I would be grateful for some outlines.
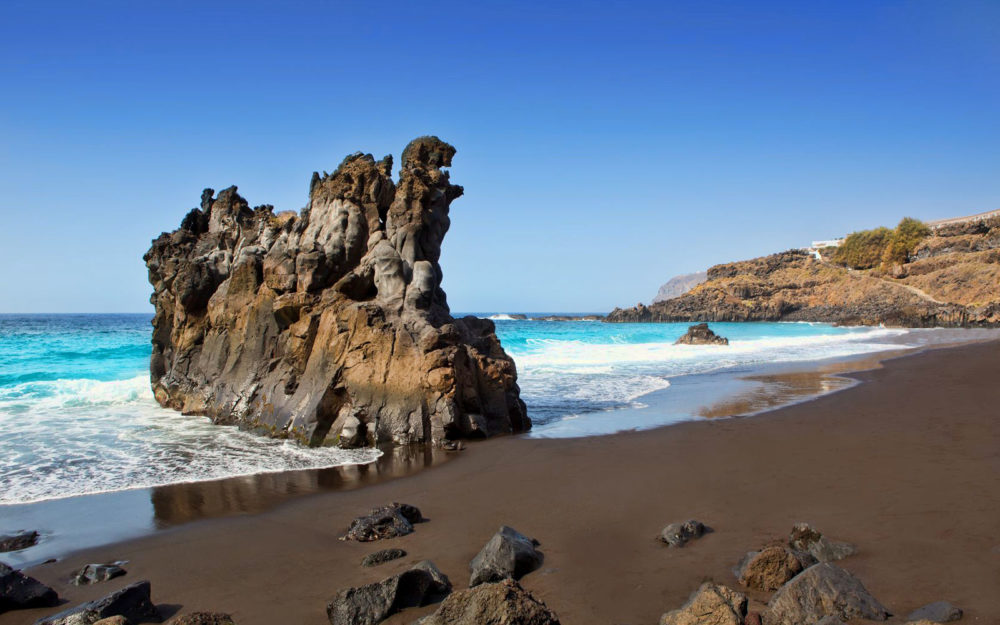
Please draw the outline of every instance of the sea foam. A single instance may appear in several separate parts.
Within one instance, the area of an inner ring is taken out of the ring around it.
[[[0,316],[0,504],[22,503],[70,496],[264,473],[372,462],[381,454],[376,450],[313,449],[212,424],[208,419],[161,408],[152,397],[147,370],[150,348],[148,315]],[[769,362],[806,361],[900,347],[898,337],[907,331],[878,328],[835,328],[826,324],[712,323],[713,330],[731,340],[729,347],[672,345],[689,324],[609,324],[577,321],[538,323],[495,314],[498,337],[517,365],[522,395],[539,436],[560,422],[580,424],[574,431],[599,434],[624,427],[610,410],[640,407],[650,393],[670,393],[672,378]]]
[[[297,444],[242,432],[233,427],[212,425],[206,417],[187,416],[157,406],[151,394],[148,376],[141,375],[122,380],[106,381],[83,379],[24,383],[0,389],[0,486],[0,504],[23,503],[88,494],[272,472],[373,462],[381,453],[376,450],[309,449]]]

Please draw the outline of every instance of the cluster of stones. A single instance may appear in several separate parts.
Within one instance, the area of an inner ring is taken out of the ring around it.
[[[740,585],[755,591],[774,592],[761,612],[748,611],[749,601],[745,593],[712,581],[704,583],[683,606],[662,615],[659,625],[839,625],[854,619],[885,621],[891,614],[853,574],[831,563],[854,554],[857,549],[849,543],[832,541],[807,524],[797,524],[793,528],[787,543],[774,543],[747,554],[733,571]],[[909,625],[923,625],[953,621],[961,618],[963,611],[947,602],[939,601],[920,608],[906,617]],[[671,547],[678,548],[705,533],[703,524],[694,520],[666,526],[658,539]]]
[[[805,523],[794,525],[787,542],[774,542],[747,554],[732,571],[740,585],[749,590],[773,594],[761,611],[749,611],[750,602],[746,593],[712,581],[702,584],[683,605],[660,616],[659,625],[839,625],[857,619],[885,621],[892,615],[852,573],[832,563],[853,555],[857,549],[849,543],[833,541]],[[468,589],[455,591],[449,578],[426,559],[378,582],[342,589],[325,607],[331,625],[375,625],[406,609],[439,603],[436,610],[415,622],[421,625],[471,625],[494,622],[509,625],[558,625],[559,619],[548,607],[520,585],[517,580],[541,567],[544,559],[538,541],[503,525],[470,562]],[[95,601],[91,601],[38,620],[35,625],[130,625],[164,620],[151,598],[151,582],[139,580]],[[406,536],[425,520],[419,509],[409,504],[395,503],[375,508],[352,522],[342,540],[369,542]],[[60,601],[54,589],[0,562],[0,611],[56,606]],[[656,538],[670,548],[680,549],[714,531],[695,519],[668,524]],[[947,601],[936,601],[914,611],[906,618],[907,625],[927,625],[961,620],[963,611]],[[122,562],[89,564],[72,574],[71,581],[77,584],[102,583],[126,574]],[[236,625],[230,615],[216,612],[192,612],[171,619],[172,625]],[[361,566],[378,566],[407,556],[403,549],[387,548],[368,554]]]
[[[452,445],[455,440],[524,431],[531,427],[519,391],[514,361],[503,351],[491,321],[472,317],[453,319],[441,287],[440,247],[450,224],[450,204],[464,193],[461,186],[451,184],[448,171],[456,149],[435,137],[420,137],[404,149],[398,183],[392,179],[392,156],[377,161],[369,154],[350,154],[332,174],[313,174],[307,206],[300,212],[275,212],[269,204],[252,208],[234,187],[203,192],[201,206],[188,213],[177,230],[160,235],[144,257],[153,289],[154,316],[150,368],[152,389],[160,405],[275,437],[294,439],[310,445],[338,444],[343,447],[420,443]]]
[[[151,599],[151,582],[143,580],[130,584],[99,599],[84,603],[38,620],[34,625],[136,625],[140,623],[163,622],[162,616]],[[0,613],[16,610],[59,606],[61,600],[56,590],[0,561]],[[126,575],[127,571],[123,567],[124,561],[104,564],[89,564],[70,574],[70,583],[77,585],[99,584]],[[194,612],[176,617],[170,621],[170,625],[236,625],[230,615],[216,612]],[[37,532],[32,532],[31,546],[37,542]],[[24,548],[25,541],[7,544]]]
[[[130,584],[99,599],[84,603],[38,620],[34,625],[136,625],[140,623],[163,622],[163,617],[151,599],[151,582],[143,580]],[[58,606],[60,600],[56,592],[38,581],[0,563],[0,613],[10,610]],[[194,612],[176,617],[170,621],[170,625],[236,625],[230,615],[216,612]]]
[[[468,589],[455,591],[450,580],[431,561],[425,560],[378,582],[341,590],[327,605],[327,614],[331,625],[374,625],[405,609],[441,602],[436,611],[416,621],[421,625],[475,625],[485,623],[504,623],[510,625],[558,625],[559,621],[555,614],[516,581],[540,567],[544,557],[537,549],[539,542],[503,525],[469,564],[470,576]],[[417,507],[396,503],[374,509],[368,514],[354,520],[343,539],[365,542],[403,536],[413,531],[412,523],[422,521],[423,517]],[[407,556],[403,549],[384,549],[365,556],[361,566],[375,566]]]

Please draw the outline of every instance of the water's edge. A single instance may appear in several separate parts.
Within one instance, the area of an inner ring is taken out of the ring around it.
[[[403,478],[444,463],[454,455],[425,446],[385,448],[383,455],[371,463],[319,469],[293,470],[65,498],[34,503],[0,506],[0,532],[22,529],[37,529],[43,535],[38,545],[23,551],[3,554],[4,561],[16,567],[27,567],[89,548],[123,541],[206,519],[263,513],[300,498],[367,486],[391,479]],[[674,377],[669,387],[640,396],[638,406],[608,411],[599,417],[617,421],[616,432],[648,430],[704,418],[745,417],[812,400],[832,392],[848,389],[859,383],[851,374],[882,366],[887,360],[914,355],[927,350],[998,339],[999,333],[979,333],[963,336],[955,335],[916,346],[834,358],[734,368]],[[671,412],[678,418],[647,427],[649,414]],[[562,437],[550,430],[547,435],[523,434],[515,438]],[[471,445],[463,453],[475,453],[476,446],[490,444],[488,440]]]

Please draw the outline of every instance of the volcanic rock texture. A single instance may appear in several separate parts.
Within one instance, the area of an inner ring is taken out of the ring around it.
[[[483,437],[531,428],[517,385],[514,361],[503,351],[491,321],[469,317],[453,319],[448,309],[439,264],[442,240],[450,225],[449,206],[464,190],[450,183],[447,171],[456,149],[435,137],[420,137],[404,148],[398,184],[391,178],[392,156],[377,160],[360,152],[347,157],[332,175],[313,174],[308,205],[300,212],[274,212],[272,205],[251,208],[235,187],[203,193],[201,207],[188,213],[177,230],[160,235],[144,257],[154,291],[151,300],[155,307],[151,380],[156,399],[163,406],[275,436],[293,438],[311,445],[363,446],[384,443],[446,442],[459,438]]]

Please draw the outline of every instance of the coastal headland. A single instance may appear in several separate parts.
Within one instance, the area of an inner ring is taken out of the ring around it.
[[[858,553],[837,563],[858,577],[900,624],[914,608],[943,599],[964,609],[963,623],[991,623],[1000,612],[997,521],[1000,516],[1000,436],[995,407],[1000,399],[1000,343],[990,342],[924,352],[888,361],[881,368],[853,375],[863,382],[839,393],[749,418],[710,419],[646,431],[587,438],[552,440],[509,437],[474,444],[452,461],[417,474],[360,489],[300,499],[261,514],[191,523],[138,540],[91,549],[27,571],[56,590],[72,604],[107,594],[109,587],[68,585],[67,572],[90,562],[128,560],[128,580],[151,579],[154,600],[169,613],[216,609],[231,613],[241,625],[327,622],[323,606],[341,589],[381,579],[430,558],[461,590],[471,559],[502,523],[540,540],[545,562],[520,582],[567,623],[655,623],[663,613],[680,606],[708,579],[748,592],[751,610],[759,610],[770,594],[739,587],[732,571],[744,554],[773,540],[784,540],[794,523],[807,522],[830,536],[856,544]],[[417,505],[427,518],[411,535],[374,544],[338,540],[354,517],[391,500]],[[668,548],[655,539],[665,524],[693,517],[715,530],[681,549]],[[402,547],[408,556],[378,567],[360,567],[361,558],[383,547]],[[0,625],[27,625],[52,609],[0,614]],[[404,610],[385,623],[411,623],[434,606]]]
[[[846,325],[883,325],[901,327],[996,327],[1000,322],[1000,220],[993,212],[978,217],[929,225],[905,218],[894,231],[884,228],[852,233],[841,246],[813,250],[797,249],[758,258],[712,266],[705,276],[678,286],[670,281],[662,287],[671,297],[657,297],[652,304],[612,310],[605,321],[614,322],[727,321],[795,321],[828,322]]]

